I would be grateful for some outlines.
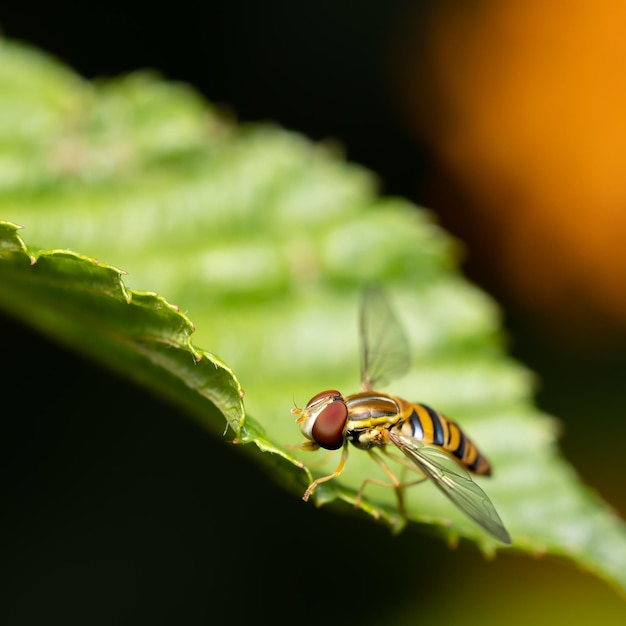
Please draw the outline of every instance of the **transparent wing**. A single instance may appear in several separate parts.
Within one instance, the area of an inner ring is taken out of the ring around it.
[[[507,544],[511,543],[510,537],[492,503],[487,495],[472,479],[469,473],[445,452],[435,447],[425,445],[418,441],[394,431],[390,431],[389,436],[391,441],[413,462],[422,473],[432,480],[437,487],[463,512],[497,540]]]
[[[393,311],[384,292],[378,288],[370,287],[364,293],[361,305],[360,318],[361,348],[361,389],[366,390],[372,390],[377,386],[383,386],[392,380],[400,377],[408,371],[410,363],[409,346],[407,338],[401,325]]]

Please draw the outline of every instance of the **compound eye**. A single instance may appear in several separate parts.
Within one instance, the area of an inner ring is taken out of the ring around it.
[[[344,437],[343,432],[348,416],[348,410],[344,400],[334,400],[320,411],[316,418],[312,428],[312,435],[315,442],[325,449],[334,450],[340,448],[344,442]]]
[[[331,398],[337,398],[337,399],[341,398],[340,392],[336,390],[327,390],[317,394],[312,398],[311,398],[307,404],[307,408],[309,408],[316,404],[322,400],[325,400]]]

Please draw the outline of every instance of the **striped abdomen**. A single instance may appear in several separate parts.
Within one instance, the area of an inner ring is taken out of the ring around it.
[[[399,427],[406,434],[426,444],[432,444],[440,447],[452,454],[464,467],[477,474],[491,475],[491,466],[485,457],[480,453],[475,445],[463,432],[457,424],[425,404],[401,402],[403,422]]]
[[[491,475],[491,468],[489,462],[478,450],[474,443],[466,436],[457,424],[425,404],[411,403],[398,397],[379,392],[367,391],[348,396],[345,400],[349,415],[346,430],[346,437],[354,446],[365,449],[384,444],[387,440],[377,435],[376,431],[382,429],[399,429],[406,435],[426,444],[438,445],[456,458],[459,463],[476,474]]]

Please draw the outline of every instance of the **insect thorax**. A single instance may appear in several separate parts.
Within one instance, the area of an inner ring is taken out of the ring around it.
[[[360,449],[367,449],[377,446],[381,446],[387,443],[387,432],[390,427],[398,425],[402,418],[400,408],[395,398],[386,394],[374,392],[363,392],[346,397],[346,403],[348,410],[348,421],[345,435],[347,440]]]

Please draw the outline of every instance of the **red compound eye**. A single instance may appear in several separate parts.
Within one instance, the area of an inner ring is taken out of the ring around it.
[[[312,398],[311,398],[307,404],[307,408],[309,408],[313,405],[316,404],[322,400],[325,400],[331,398],[341,398],[340,392],[336,390],[327,390],[317,394]]]
[[[322,447],[326,449],[332,450],[340,448],[344,442],[343,432],[348,416],[348,409],[342,398],[331,402],[320,411],[316,418],[312,428],[312,434],[314,441]],[[334,393],[336,392],[326,392],[327,396]],[[341,398],[340,394],[336,393]]]

